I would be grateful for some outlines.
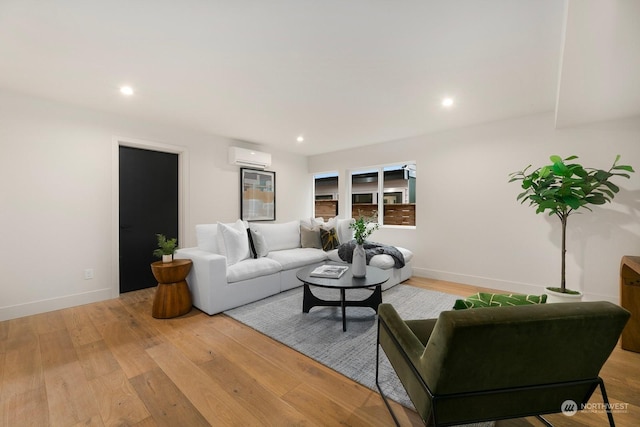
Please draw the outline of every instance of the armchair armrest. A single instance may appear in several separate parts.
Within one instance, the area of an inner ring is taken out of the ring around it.
[[[422,341],[428,341],[428,336],[433,330],[435,323],[432,319],[410,321],[409,325],[401,319],[399,315],[392,305],[382,303],[378,309],[379,320],[378,325],[378,344],[384,351],[407,392],[417,411],[426,422],[432,409],[431,400],[432,394],[422,374],[421,358],[424,352],[425,346]],[[378,369],[376,369],[376,385],[397,426],[399,424],[378,382]],[[414,330],[419,333],[420,337],[415,334]]]
[[[390,345],[399,346],[415,366],[419,366],[419,360],[425,350],[425,345],[421,340],[400,316],[392,305],[384,303],[380,305],[378,310],[379,320],[383,325],[379,326],[379,341],[388,356],[389,354],[388,349]],[[434,326],[428,326],[429,320],[419,320],[415,321],[410,321],[413,328],[420,330],[419,323],[426,323],[426,329],[430,332]]]
[[[193,263],[193,267],[187,279],[192,296],[193,305],[203,311],[210,315],[217,313],[221,311],[216,306],[216,295],[222,294],[224,288],[227,284],[227,262],[224,256],[192,247],[194,248],[182,248],[177,250],[175,254],[175,259],[191,259]]]

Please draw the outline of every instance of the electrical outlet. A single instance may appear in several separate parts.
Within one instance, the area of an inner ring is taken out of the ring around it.
[[[84,279],[86,280],[93,279],[94,273],[93,269],[89,268],[84,270]]]

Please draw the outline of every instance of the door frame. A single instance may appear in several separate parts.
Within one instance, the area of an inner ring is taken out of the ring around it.
[[[112,263],[111,297],[116,299],[120,294],[119,232],[120,227],[119,214],[119,171],[120,167],[119,160],[119,147],[122,146],[168,153],[178,154],[178,242],[184,243],[189,225],[189,214],[188,151],[186,147],[127,137],[113,136],[112,141]]]

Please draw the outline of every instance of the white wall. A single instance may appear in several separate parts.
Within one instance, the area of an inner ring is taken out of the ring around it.
[[[567,286],[584,292],[587,300],[606,299],[617,302],[619,298],[619,263],[623,255],[640,254],[640,118],[555,130],[553,114],[549,113],[380,144],[358,149],[314,156],[309,159],[309,173],[338,169],[341,175],[341,200],[347,200],[344,188],[348,169],[416,160],[417,164],[417,216],[415,229],[384,228],[376,232],[375,240],[410,248],[415,252],[414,271],[417,275],[519,292],[542,293],[545,286],[560,286],[560,224],[557,218],[535,213],[534,209],[515,200],[521,189],[517,183],[508,184],[508,174],[532,163],[537,167],[547,163],[549,155],[578,155],[585,166],[608,169],[617,154],[622,154],[622,163],[634,166],[639,171],[630,178],[615,181],[622,189],[611,204],[568,218]]]
[[[251,145],[215,135],[191,131],[161,123],[146,123],[10,93],[0,92],[0,243],[0,320],[111,298],[117,295],[118,278],[114,276],[112,246],[117,235],[112,209],[114,186],[112,157],[114,136],[184,147],[188,153],[188,202],[187,235],[180,237],[180,246],[195,245],[194,225],[199,223],[236,220],[239,215],[239,167],[227,165],[227,148],[231,145]],[[273,164],[270,169],[276,171],[277,222],[309,217],[311,213],[311,193],[305,157],[276,151],[262,147],[272,153]],[[94,280],[84,280],[83,272],[85,268],[94,268]]]
[[[239,168],[226,163],[228,145],[244,144],[227,138],[160,123],[143,122],[0,91],[0,294],[0,320],[111,298],[118,284],[113,272],[112,244],[117,232],[112,214],[113,184],[113,137],[117,136],[185,147],[189,155],[187,236],[180,236],[182,247],[195,244],[193,228],[198,223],[235,220],[239,214]],[[559,275],[559,225],[555,219],[533,214],[533,209],[515,202],[519,187],[508,183],[507,174],[530,163],[543,164],[550,154],[579,155],[586,165],[605,168],[619,152],[625,162],[640,169],[640,118],[555,131],[552,113],[375,145],[369,147],[307,158],[262,147],[271,153],[277,182],[277,222],[281,222],[311,216],[312,172],[339,170],[341,200],[345,200],[346,171],[351,168],[416,160],[418,171],[416,230],[380,229],[375,239],[410,248],[416,252],[415,271],[418,275],[518,291],[541,292],[544,286],[557,284]],[[612,204],[569,219],[568,284],[585,292],[588,299],[618,300],[618,272],[621,255],[640,253],[640,173],[618,182],[623,189]],[[83,280],[83,269],[94,268],[94,280]],[[340,204],[342,216],[346,215],[344,203]]]

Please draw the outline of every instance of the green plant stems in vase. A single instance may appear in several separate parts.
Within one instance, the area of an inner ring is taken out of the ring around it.
[[[379,224],[374,220],[377,214],[375,211],[372,216],[368,217],[360,215],[349,227],[354,230],[354,237],[356,241],[356,246],[354,249],[352,259],[352,273],[353,277],[364,277],[366,274],[366,254],[363,245],[365,242],[366,238],[379,228]]]
[[[564,159],[554,154],[550,159],[553,164],[542,166],[529,173],[530,165],[520,171],[511,173],[509,182],[520,181],[523,191],[516,198],[522,203],[528,201],[530,206],[536,207],[536,214],[548,211],[549,216],[556,215],[561,221],[562,244],[561,249],[561,282],[559,288],[548,288],[563,293],[580,293],[566,289],[566,229],[568,217],[580,209],[592,210],[588,205],[602,205],[612,200],[620,188],[610,180],[615,177],[629,178],[634,169],[628,165],[619,165],[620,155],[616,156],[612,166],[607,170],[583,167],[580,163],[568,163],[579,157],[571,156]]]
[[[379,224],[377,223],[376,218],[377,212],[374,211],[370,217],[360,215],[354,222],[349,225],[349,229],[350,228],[354,230],[354,237],[358,245],[364,244],[366,238],[370,236],[373,232],[379,228]]]

